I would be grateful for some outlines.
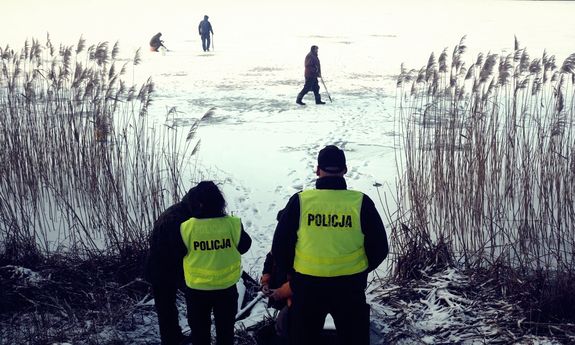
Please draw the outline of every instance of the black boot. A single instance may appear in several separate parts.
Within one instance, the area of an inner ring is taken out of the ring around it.
[[[315,104],[321,104],[319,105],[323,104],[327,104],[326,103],[320,100],[319,100],[315,102],[317,103]]]
[[[306,105],[302,100],[302,99],[303,98],[298,96],[296,100],[296,103],[300,105]]]

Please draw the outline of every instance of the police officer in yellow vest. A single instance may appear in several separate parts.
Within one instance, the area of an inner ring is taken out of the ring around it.
[[[179,326],[175,299],[180,280],[185,281],[185,291],[188,321],[191,331],[192,345],[211,345],[211,314],[214,314],[217,344],[232,345],[234,338],[234,327],[238,295],[236,285],[241,275],[241,255],[249,250],[252,240],[244,230],[239,218],[226,215],[223,195],[212,181],[203,181],[189,191],[180,203],[173,205],[160,216],[154,227],[148,266],[148,278],[152,285],[163,345],[178,345],[186,342]]]
[[[184,277],[188,288],[185,294],[188,307],[188,321],[191,329],[192,345],[211,345],[211,312],[213,311],[216,329],[216,344],[221,345],[234,345],[234,327],[238,296],[236,285],[241,275],[241,254],[246,253],[251,244],[251,238],[245,232],[239,218],[225,215],[225,200],[217,187],[211,180],[198,184],[197,212],[188,220],[181,224],[180,230],[183,241],[187,249],[187,253],[183,260]]]
[[[366,303],[365,291],[368,273],[378,267],[388,254],[387,237],[383,223],[373,202],[368,196],[358,191],[348,190],[344,176],[347,171],[345,153],[332,144],[319,151],[318,159],[316,189],[299,192],[291,197],[275,230],[272,249],[278,267],[291,273],[290,285],[293,292],[292,305],[290,311],[290,343],[300,345],[321,343],[319,337],[328,313],[334,318],[339,344],[369,345],[369,307]]]

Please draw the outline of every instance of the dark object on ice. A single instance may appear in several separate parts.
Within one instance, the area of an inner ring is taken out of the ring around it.
[[[150,44],[150,50],[157,53],[160,47],[164,47],[167,51],[167,49],[164,45],[163,42],[164,41],[159,38],[163,35],[159,32],[157,34],[152,37],[149,44]]]
[[[253,298],[255,298],[258,293],[259,289],[259,285],[255,279],[250,276],[247,272],[243,271],[241,277],[243,283],[246,289],[244,300],[242,304],[242,308],[246,306]]]
[[[260,300],[263,296],[260,291],[259,285],[247,272],[243,271],[241,277],[245,290],[240,309],[236,315],[236,320],[240,320],[248,316],[255,303]]]
[[[303,88],[297,96],[296,101],[297,104],[304,105],[302,101],[303,97],[311,90],[314,94],[316,104],[326,104],[321,101],[321,96],[319,92],[320,89],[318,81],[318,78],[321,78],[321,68],[320,61],[318,57],[318,46],[312,45],[309,53],[306,55],[304,63],[305,67],[304,75],[305,79],[305,83]]]

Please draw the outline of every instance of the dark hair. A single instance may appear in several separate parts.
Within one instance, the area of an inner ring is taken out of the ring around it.
[[[225,209],[226,203],[222,193],[213,181],[203,181],[191,189],[188,194],[187,203],[193,217],[202,218],[207,218],[220,217],[225,215]]]

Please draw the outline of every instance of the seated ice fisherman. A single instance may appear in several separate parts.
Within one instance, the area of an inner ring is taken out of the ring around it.
[[[167,49],[163,44],[163,40],[162,40],[159,38],[163,35],[159,32],[153,36],[150,41],[150,50],[153,52],[158,52],[159,48],[162,47],[166,48]]]

